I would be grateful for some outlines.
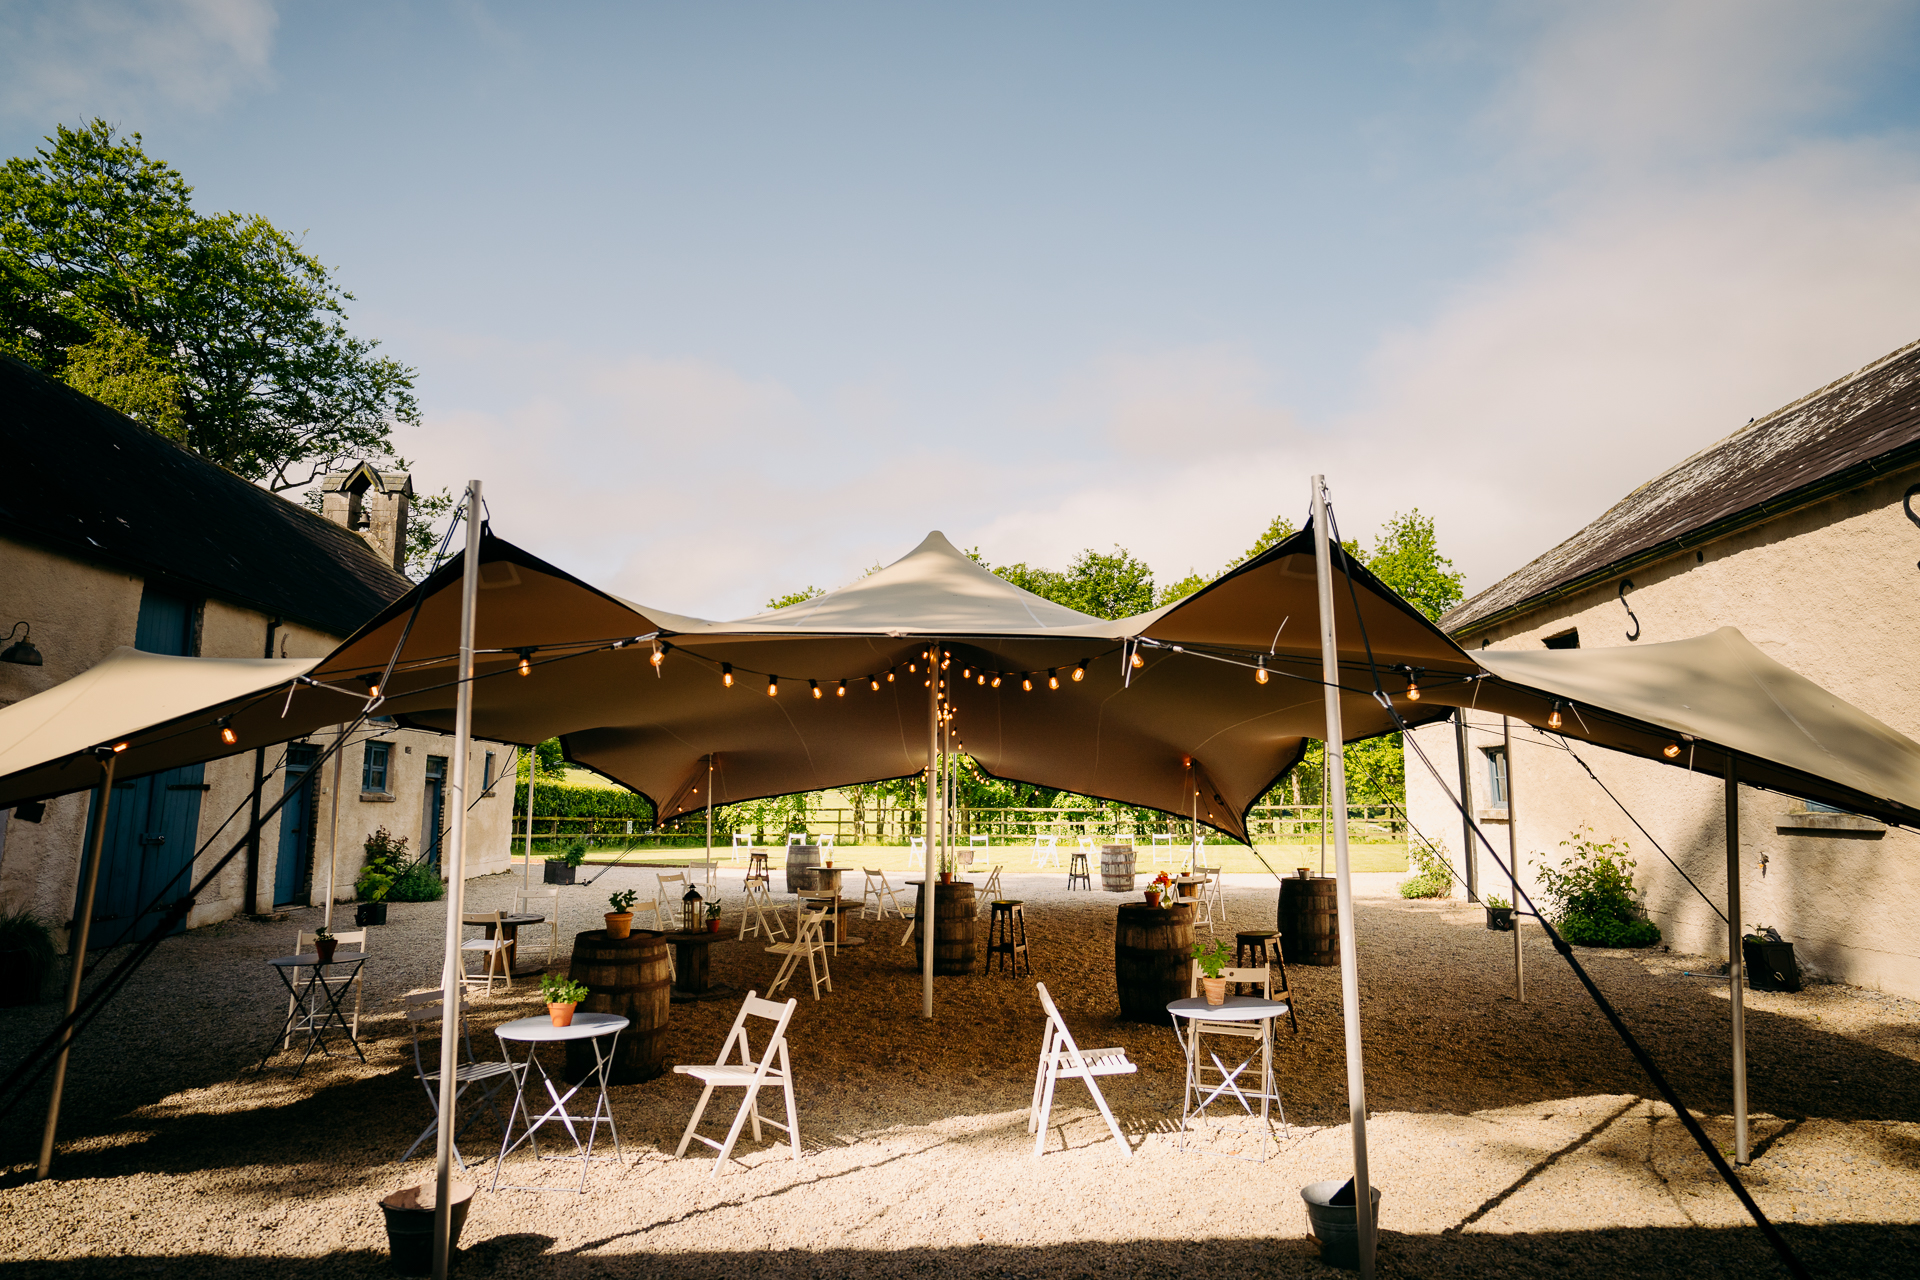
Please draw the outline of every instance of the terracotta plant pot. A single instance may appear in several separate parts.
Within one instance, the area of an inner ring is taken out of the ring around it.
[[[708,932],[713,933],[718,933],[720,926],[720,920],[717,918],[710,918],[707,923]]]
[[[1145,892],[1146,904],[1151,908],[1159,908],[1161,895],[1158,890],[1149,890]]]
[[[610,938],[626,938],[630,935],[633,917],[631,911],[622,913],[606,913],[604,917],[606,924],[606,932]]]
[[[336,938],[316,939],[315,949],[321,963],[331,963],[339,942]]]
[[[571,1025],[577,1007],[576,1003],[548,1003],[547,1008],[553,1025],[557,1027],[566,1027]]]
[[[941,872],[939,875],[939,880],[941,884],[948,884],[952,883],[952,872]]]
[[[1202,977],[1202,985],[1205,998],[1209,1005],[1216,1006],[1223,1004],[1226,997],[1227,980],[1223,978],[1212,978]]]

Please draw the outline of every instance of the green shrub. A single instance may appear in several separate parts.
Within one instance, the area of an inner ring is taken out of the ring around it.
[[[535,818],[581,818],[630,819],[652,825],[654,808],[641,794],[618,787],[591,787],[549,782],[543,779],[535,789]],[[526,812],[526,784],[524,778],[517,785],[514,813],[523,819]]]
[[[569,867],[578,867],[585,861],[590,843],[584,838],[575,838],[567,843],[559,853],[549,852],[544,855],[547,860],[560,861]]]
[[[384,900],[410,861],[407,837],[392,837],[383,825],[364,842],[365,864],[356,881],[356,894],[362,901],[375,902]]]
[[[1591,838],[1590,828],[1577,828],[1559,847],[1570,851],[1557,867],[1541,864],[1540,879],[1549,919],[1567,942],[1579,945],[1611,947],[1648,946],[1660,940],[1660,929],[1645,917],[1640,890],[1634,885],[1633,870],[1637,862],[1628,856],[1629,848],[1624,840],[1601,842]]]
[[[33,989],[33,998],[36,1003],[45,996],[49,979],[53,972],[57,956],[51,924],[29,911],[0,912],[0,951],[25,952]]]
[[[1409,857],[1417,869],[1417,874],[1401,884],[1399,891],[1403,898],[1414,899],[1449,897],[1452,889],[1452,875],[1442,852],[1421,842],[1410,841],[1408,847]]]
[[[437,901],[445,895],[446,887],[435,867],[423,860],[408,865],[395,880],[387,895],[390,900],[405,902],[424,902]]]

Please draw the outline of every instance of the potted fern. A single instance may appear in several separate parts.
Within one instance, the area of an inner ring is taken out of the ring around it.
[[[568,976],[556,974],[546,974],[541,977],[542,997],[546,1004],[553,1026],[566,1027],[571,1025],[577,1006],[587,998],[590,993],[587,987],[574,981]]]
[[[633,916],[632,907],[638,896],[636,891],[629,889],[614,892],[608,900],[613,910],[605,914],[606,931],[610,938],[626,938],[630,935]]]
[[[364,841],[365,860],[355,886],[357,898],[362,899],[356,907],[355,924],[361,927],[384,925],[387,921],[389,894],[410,863],[407,837],[393,837],[383,825]]]
[[[546,884],[569,885],[576,883],[576,869],[585,861],[589,843],[583,838],[576,838],[568,843],[561,853],[547,855],[542,878]]]
[[[1223,970],[1227,967],[1230,955],[1223,940],[1215,937],[1204,944],[1196,942],[1192,949],[1192,957],[1203,973],[1201,984],[1206,1001],[1211,1006],[1221,1005],[1225,1000],[1227,981],[1221,976]]]

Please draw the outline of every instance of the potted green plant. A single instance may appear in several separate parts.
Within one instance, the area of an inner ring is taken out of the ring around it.
[[[577,1006],[590,995],[589,989],[564,975],[548,974],[541,977],[541,991],[553,1025],[557,1027],[565,1027],[571,1025]]]
[[[362,901],[356,906],[355,923],[361,927],[383,925],[387,922],[388,898],[393,887],[410,862],[406,837],[393,837],[383,825],[366,838],[364,846],[365,861],[356,882],[356,896]]]
[[[1802,990],[1802,980],[1793,949],[1794,944],[1785,940],[1774,927],[1755,925],[1753,931],[1742,937],[1742,957],[1749,987],[1756,990],[1795,992]]]
[[[315,950],[320,964],[324,965],[332,963],[338,944],[338,939],[329,932],[324,924],[315,929],[314,942]]]
[[[706,908],[708,931],[716,933],[719,931],[722,907],[716,902],[709,904]]]
[[[1203,973],[1202,986],[1207,1004],[1214,1006],[1221,1005],[1225,1000],[1227,983],[1221,974],[1231,958],[1224,941],[1214,937],[1204,944],[1196,942],[1192,949],[1192,957]]]
[[[1484,900],[1484,906],[1486,917],[1486,928],[1491,931],[1513,931],[1513,907],[1505,898],[1495,894],[1487,894]]]
[[[576,870],[585,860],[589,843],[583,838],[576,838],[568,843],[561,853],[546,855],[543,876],[545,884],[570,885],[575,883]]]
[[[630,935],[633,916],[632,907],[638,896],[636,891],[627,888],[610,894],[609,902],[613,910],[605,915],[606,931],[610,938],[625,938]]]
[[[36,1003],[41,999],[49,975],[54,969],[56,953],[52,930],[46,922],[29,911],[0,913],[0,1006],[18,1006]]]

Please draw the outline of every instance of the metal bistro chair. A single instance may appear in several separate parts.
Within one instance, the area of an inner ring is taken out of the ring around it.
[[[433,1119],[400,1159],[403,1163],[437,1133],[440,1045],[436,1043],[429,1055],[424,1043],[435,1038],[427,1024],[440,1024],[439,1036],[447,1035],[445,1005],[441,989],[406,994],[403,1011],[411,1031],[417,1076],[426,1092]],[[464,991],[456,998],[457,1035],[465,1046],[465,1062],[457,1064],[455,1076],[455,1110],[470,1087],[478,1085],[481,1103],[505,1132],[507,1123],[493,1100],[508,1079],[517,1087],[524,1068],[509,1061],[480,1061],[475,1056],[466,1017],[467,1007]],[[466,1167],[457,1147],[458,1138],[479,1115],[478,1109],[456,1128],[452,1152],[462,1171]],[[427,1062],[436,1064],[430,1071]]]
[[[676,1065],[673,1072],[692,1076],[705,1086],[676,1151],[676,1159],[683,1157],[691,1140],[698,1140],[719,1152],[709,1176],[717,1177],[744,1127],[750,1121],[755,1142],[760,1141],[762,1122],[782,1130],[787,1136],[793,1159],[802,1158],[796,1108],[786,1035],[788,1026],[797,1008],[797,998],[791,998],[783,1005],[758,998],[755,992],[749,991],[714,1065]],[[715,1088],[743,1087],[743,1100],[724,1141],[714,1141],[695,1132]],[[756,1098],[760,1089],[778,1083],[784,1095],[786,1123],[761,1115]],[[750,1017],[774,1023],[759,1062],[752,1060],[746,1023]],[[739,1063],[726,1061],[737,1045]]]
[[[463,927],[490,926],[492,937],[463,940],[461,944],[463,986],[470,991],[476,987],[484,987],[486,994],[491,995],[496,977],[504,982],[507,990],[511,991],[513,983],[508,960],[509,952],[502,919],[503,912],[464,915],[462,919]],[[465,963],[469,957],[478,955],[484,958],[484,971],[477,975],[466,969]]]
[[[558,885],[539,890],[528,890],[516,891],[514,898],[514,910],[516,914],[545,914],[549,927],[544,966],[551,966],[558,946],[560,903],[560,893]]]
[[[308,1034],[315,1023],[326,1015],[326,996],[315,990],[314,1002],[300,1019],[295,1017],[297,997],[289,996],[288,1022],[283,1050],[290,1048],[295,1033]],[[354,1005],[351,1023],[353,1039],[358,1039],[358,1026],[364,990],[364,965],[357,967],[348,981],[354,995]],[[342,950],[366,952],[367,931],[359,931],[334,934]],[[299,931],[294,954],[299,955],[315,952],[314,933]],[[300,969],[290,970],[290,977],[297,989],[301,982]]]

